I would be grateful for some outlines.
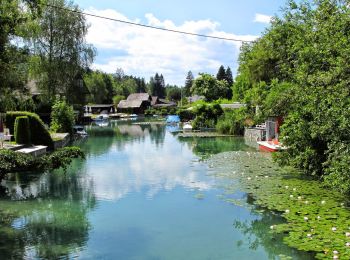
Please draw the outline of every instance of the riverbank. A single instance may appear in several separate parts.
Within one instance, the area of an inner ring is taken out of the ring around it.
[[[281,168],[273,162],[270,155],[256,152],[226,152],[212,156],[208,161],[209,165],[215,172],[215,176],[232,180],[231,184],[224,187],[225,191],[223,198],[232,204],[251,206],[247,202],[247,198],[239,199],[233,199],[229,197],[240,189],[248,193],[253,199],[253,206],[263,211],[268,210],[275,212],[286,220],[286,223],[278,224],[271,224],[270,233],[284,234],[284,243],[299,250],[314,252],[317,259],[350,259],[350,214],[349,205],[346,198],[340,194],[324,188],[321,182],[311,179],[307,179],[291,168]]]

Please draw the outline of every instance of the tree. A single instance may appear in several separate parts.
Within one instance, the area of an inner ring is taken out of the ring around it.
[[[0,111],[16,109],[18,105],[22,103],[22,99],[20,94],[26,94],[27,90],[25,86],[28,78],[28,68],[29,50],[26,41],[30,37],[30,33],[35,25],[35,18],[39,16],[41,10],[40,6],[41,0],[2,0],[0,6],[0,90]],[[15,97],[14,93],[18,94]]]
[[[283,164],[288,164],[297,168],[309,175],[317,176],[325,181],[330,186],[345,193],[350,193],[350,178],[347,168],[343,166],[349,164],[350,136],[350,113],[349,109],[350,101],[349,85],[350,77],[348,66],[348,59],[350,51],[350,41],[348,29],[350,13],[347,1],[320,0],[312,3],[289,1],[281,17],[275,17],[272,22],[271,27],[254,43],[242,45],[239,61],[238,76],[233,88],[240,91],[239,95],[257,105],[261,106],[263,114],[277,113],[284,116],[284,123],[281,129],[280,139],[288,149],[284,152],[278,154],[278,161]]]
[[[222,64],[219,68],[218,73],[217,71],[216,79],[219,80],[226,80],[226,73],[225,69],[223,65]]]
[[[185,83],[185,88],[184,86],[185,91],[184,92],[185,96],[190,96],[191,88],[193,84],[194,78],[194,77],[191,71],[189,71],[187,75]]]
[[[89,89],[90,94],[88,100],[91,103],[98,104],[109,103],[107,102],[106,101],[106,97],[108,94],[108,92],[104,78],[104,74],[101,72],[97,71],[92,73],[84,75],[84,80],[88,89]]]
[[[225,74],[225,79],[230,87],[233,85],[233,79],[232,72],[230,68],[231,67],[227,67]]]
[[[160,75],[157,73],[156,73],[154,78],[151,77],[150,82],[150,91],[152,96],[157,96],[160,98],[164,98],[166,93],[165,90],[165,85],[164,78],[162,74]]]
[[[72,134],[73,132],[73,127],[75,123],[75,119],[73,107],[69,105],[63,100],[56,100],[52,108],[51,117],[51,128],[50,126],[51,131],[56,132],[64,133],[68,133]]]
[[[209,74],[201,73],[199,77],[195,79],[192,87],[191,89],[191,93],[205,96],[205,97],[207,101],[211,101],[216,100],[220,98],[226,98],[228,88],[227,84],[225,80],[217,80],[216,78]]]
[[[56,94],[62,94],[66,96],[68,101],[70,101],[70,93],[73,88],[79,87],[79,84],[75,84],[76,78],[83,68],[87,67],[92,63],[95,52],[94,48],[90,45],[86,43],[85,38],[88,28],[84,14],[79,13],[80,9],[71,2],[67,2],[64,0],[48,0],[48,4],[58,7],[46,7],[43,11],[42,17],[40,17],[38,30],[32,39],[32,43],[34,47],[33,65],[32,72],[33,77],[37,79],[40,88],[48,99],[52,100]]]
[[[168,85],[166,87],[166,95],[168,100],[176,101],[180,101],[182,97],[182,89],[179,87],[175,85],[174,86]]]

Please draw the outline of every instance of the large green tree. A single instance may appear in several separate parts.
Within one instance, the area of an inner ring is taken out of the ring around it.
[[[218,73],[217,71],[216,79],[219,80],[226,80],[226,73],[225,69],[223,65],[222,64],[219,68]]]
[[[350,72],[348,62],[348,58],[350,54],[350,11],[347,0],[318,0],[309,2],[299,2],[289,1],[283,12],[282,16],[274,18],[270,27],[263,36],[253,43],[243,46],[239,61],[238,76],[234,84],[235,96],[260,106],[264,115],[279,114],[284,116],[284,124],[281,130],[282,141],[288,147],[287,151],[279,155],[280,162],[289,164],[302,170],[307,174],[319,176],[333,187],[344,192],[350,192],[350,175],[346,165],[350,163],[349,153],[350,149],[350,114],[349,110],[350,100]]]
[[[19,99],[21,99],[21,95],[27,93],[26,85],[28,73],[28,66],[29,50],[27,45],[22,43],[29,38],[30,32],[35,26],[34,22],[40,13],[40,0],[2,0],[0,6],[0,91],[0,111],[4,111],[17,108],[18,104],[24,101],[18,102]]]
[[[203,73],[201,73],[199,77],[195,79],[191,89],[192,94],[194,94],[201,95],[205,97],[207,101],[211,101],[216,100],[220,98],[226,98],[227,94],[227,93],[230,89],[227,84],[228,83],[224,80],[217,80],[216,78],[209,74]]]
[[[33,66],[32,71],[33,76],[36,80],[41,90],[49,100],[53,100],[56,94],[64,94],[71,103],[79,101],[71,99],[78,95],[70,95],[71,91],[76,92],[76,88],[81,88],[82,93],[84,90],[81,84],[76,83],[82,73],[82,70],[90,65],[93,60],[95,52],[93,47],[86,43],[85,37],[88,30],[88,26],[86,22],[85,16],[81,14],[78,6],[64,0],[48,0],[48,5],[43,11],[42,17],[39,20],[39,27],[32,39],[34,48],[34,57],[32,61]]]

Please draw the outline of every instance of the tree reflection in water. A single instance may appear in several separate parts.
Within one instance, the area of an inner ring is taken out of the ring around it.
[[[54,173],[34,174],[9,174],[2,181],[0,187],[0,256],[4,259],[43,258],[47,259],[66,258],[70,258],[71,254],[83,247],[88,239],[89,225],[87,218],[87,213],[96,206],[96,202],[93,191],[93,182],[79,177],[79,172],[66,174],[59,172]],[[76,161],[73,163],[82,165],[82,162]]]

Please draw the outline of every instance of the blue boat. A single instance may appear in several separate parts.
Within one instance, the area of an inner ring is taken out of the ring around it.
[[[176,124],[180,122],[180,117],[177,115],[168,115],[166,119],[166,123],[169,124]]]

